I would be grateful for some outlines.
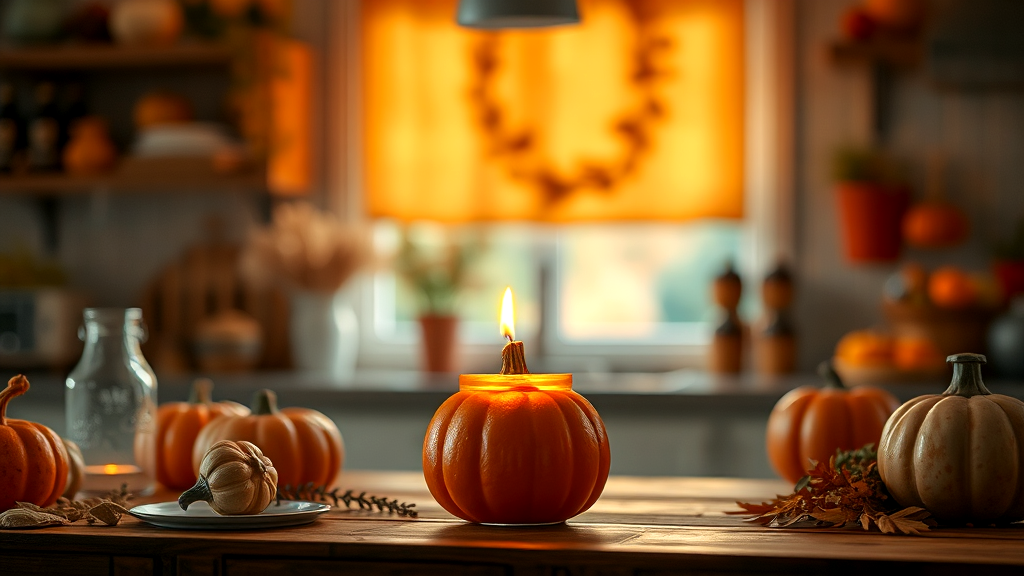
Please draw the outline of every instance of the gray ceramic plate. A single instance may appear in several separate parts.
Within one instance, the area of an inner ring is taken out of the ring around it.
[[[255,515],[221,515],[212,510],[206,502],[196,502],[190,505],[187,511],[181,509],[176,501],[136,506],[129,510],[129,514],[147,523],[166,528],[212,530],[260,529],[293,526],[311,523],[331,508],[327,504],[299,501],[282,501],[279,505],[272,503],[265,511]]]

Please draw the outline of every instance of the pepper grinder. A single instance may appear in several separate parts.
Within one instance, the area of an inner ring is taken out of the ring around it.
[[[739,318],[737,310],[742,293],[742,280],[734,270],[732,262],[728,262],[725,271],[713,281],[713,296],[715,303],[723,309],[725,318],[715,329],[710,350],[709,371],[716,374],[735,374],[740,372],[742,368],[743,346],[745,328]]]
[[[796,343],[795,332],[789,311],[793,298],[793,278],[787,267],[780,263],[765,277],[762,287],[762,297],[766,316],[763,329],[759,331],[755,348],[756,369],[760,374],[773,375],[788,374],[795,371],[796,363]]]

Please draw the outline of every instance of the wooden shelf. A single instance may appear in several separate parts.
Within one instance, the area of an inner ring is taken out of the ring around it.
[[[849,41],[845,40],[832,42],[829,46],[829,55],[834,63],[847,65],[882,64],[900,68],[909,68],[919,65],[923,59],[924,51],[922,43],[915,39],[896,40],[890,39],[868,41]]]
[[[118,170],[108,175],[94,176],[75,176],[63,174],[48,174],[10,175],[0,176],[0,196],[16,194],[34,196],[71,196],[99,192],[144,194],[149,193],[201,191],[240,191],[257,192],[266,190],[266,176],[260,169],[225,175],[205,171],[185,170],[174,173],[160,172],[152,173],[134,168]]]
[[[80,45],[70,44],[32,48],[0,47],[0,69],[45,70],[105,69],[196,66],[201,65],[227,65],[232,57],[231,53],[224,45],[209,43],[187,43],[165,47],[127,47],[110,44]]]

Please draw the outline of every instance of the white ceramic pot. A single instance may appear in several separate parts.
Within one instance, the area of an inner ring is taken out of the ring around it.
[[[340,293],[330,294],[296,291],[290,297],[290,332],[292,356],[296,368],[300,370],[325,375],[336,381],[347,381],[352,379],[356,365],[359,335],[356,314],[352,307]]]
[[[171,45],[178,39],[183,27],[183,15],[180,5],[174,0],[121,0],[112,9],[109,22],[111,34],[118,43],[129,45]]]

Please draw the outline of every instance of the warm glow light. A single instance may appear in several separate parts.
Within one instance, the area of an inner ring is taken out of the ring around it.
[[[95,475],[109,475],[107,476],[138,474],[142,473],[142,469],[138,466],[127,464],[111,464],[85,466],[85,473]]]
[[[501,335],[509,339],[510,341],[515,340],[514,313],[511,288],[509,286],[505,291],[501,307],[500,322],[500,327]]]

